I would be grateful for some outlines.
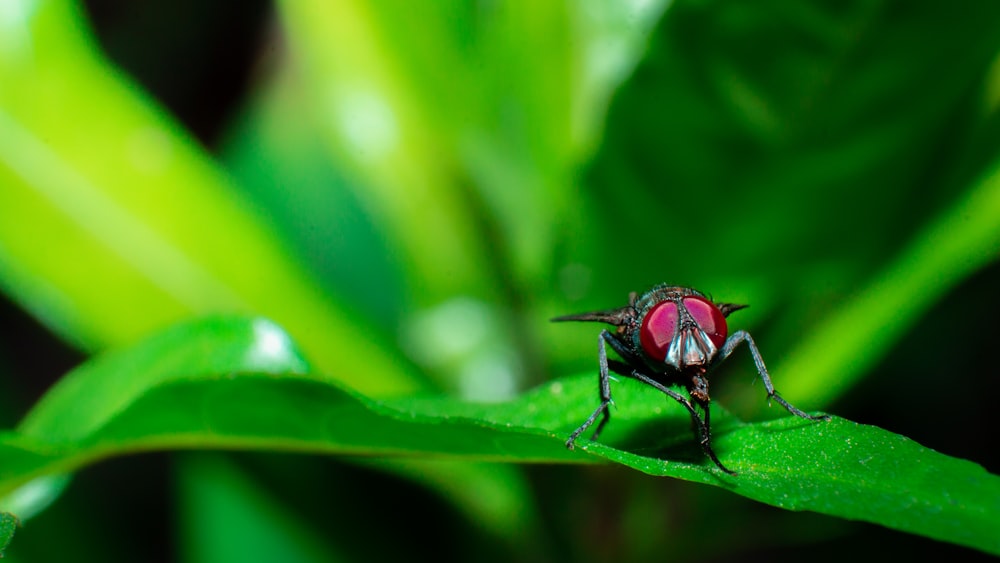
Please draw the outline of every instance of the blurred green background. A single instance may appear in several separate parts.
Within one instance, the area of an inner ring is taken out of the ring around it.
[[[628,294],[665,281],[696,287],[723,301],[751,303],[730,324],[753,331],[779,390],[793,403],[898,432],[944,453],[1000,470],[990,400],[998,390],[993,349],[1000,282],[1000,183],[996,180],[1000,134],[1000,6],[994,3],[725,1],[550,2],[449,1],[415,4],[400,1],[170,2],[0,0],[0,417],[11,428],[55,380],[93,353],[123,345],[182,319],[218,312],[259,312],[285,327],[323,374],[373,397],[442,392],[477,400],[502,400],[556,376],[595,370],[597,326],[549,325],[551,315],[624,305]],[[714,488],[640,475],[621,467],[467,465],[441,461],[344,460],[273,454],[150,454],[101,464],[77,475],[59,501],[21,528],[8,554],[12,561],[479,560],[735,560],[774,556],[833,561],[868,553],[977,557],[976,552],[868,525],[766,507]],[[748,357],[736,355],[713,381],[715,399],[748,421],[783,415],[767,406]]]

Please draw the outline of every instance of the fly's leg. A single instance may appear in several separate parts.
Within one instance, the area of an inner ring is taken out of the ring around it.
[[[752,338],[745,330],[739,330],[729,337],[719,351],[713,363],[719,363],[725,360],[735,349],[740,344],[745,342],[750,350],[757,370],[767,392],[768,400],[774,400],[792,414],[799,417],[811,420],[828,420],[830,415],[811,415],[790,404],[778,394],[773,385],[761,355]]]
[[[609,331],[605,329],[599,334],[599,382],[600,404],[584,423],[571,434],[566,442],[566,448],[574,449],[576,439],[591,426],[592,426],[599,416],[603,415],[590,440],[596,440],[607,423],[610,419],[610,411],[609,407],[613,402],[611,397],[609,372],[605,341],[614,338]]]
[[[722,470],[731,475],[737,474],[730,470],[721,463],[711,445],[710,414],[708,401],[698,403],[704,411],[704,419],[700,416],[697,410],[690,400],[679,393],[669,388],[636,370],[632,370],[628,376],[653,387],[678,402],[688,410],[694,424],[697,428],[700,435],[699,442],[705,454]]]

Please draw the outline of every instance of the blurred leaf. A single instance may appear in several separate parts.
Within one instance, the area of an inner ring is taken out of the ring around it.
[[[234,466],[220,457],[203,455],[184,457],[180,466],[181,508],[180,529],[183,535],[184,556],[181,560],[196,563],[215,563],[243,561],[331,562],[343,560],[341,556],[335,556],[321,539],[310,533],[309,527],[300,522],[275,499],[270,497]]]
[[[64,474],[50,474],[39,477],[24,485],[3,499],[4,508],[8,511],[17,515],[20,520],[27,521],[47,508],[58,499],[72,480],[70,475]]]
[[[280,3],[281,13],[293,49],[307,73],[313,120],[320,124],[334,150],[337,165],[358,176],[361,200],[400,248],[408,278],[421,281],[420,289],[433,295],[432,302],[453,294],[484,293],[493,285],[487,274],[489,265],[474,233],[478,230],[466,208],[465,195],[456,188],[454,155],[445,145],[444,132],[422,106],[422,101],[392,46],[375,5],[351,1],[333,5],[308,0]],[[397,17],[433,26],[436,20],[404,8]]]
[[[220,151],[222,162],[256,203],[269,211],[271,217],[293,244],[304,262],[317,273],[327,292],[345,297],[374,324],[392,337],[396,337],[402,311],[413,308],[404,291],[405,285],[397,254],[391,252],[385,236],[364,210],[357,194],[362,188],[348,185],[351,180],[332,163],[315,119],[305,109],[310,101],[299,74],[286,70],[273,77],[228,130]]]
[[[0,286],[63,337],[89,350],[122,343],[194,313],[221,312],[263,313],[289,327],[323,371],[352,379],[344,383],[378,396],[415,390],[425,385],[421,377],[364,327],[365,321],[323,292],[275,233],[260,210],[251,208],[200,147],[163,112],[95,55],[83,20],[72,2],[20,3],[14,33],[0,41],[0,204]]]
[[[673,3],[669,0],[656,0],[644,2],[603,2],[599,0],[582,0],[576,3],[576,11],[570,15],[576,25],[576,39],[580,42],[576,52],[576,68],[572,99],[575,109],[572,121],[575,142],[580,145],[582,153],[588,156],[603,131],[607,108],[614,93],[628,78],[642,58],[650,35],[665,10]]]
[[[643,244],[617,246],[618,259],[632,265],[633,277],[651,285],[668,275],[694,282],[736,271],[746,278],[787,276],[789,281],[760,288],[775,293],[814,295],[818,289],[799,282],[813,269],[831,264],[856,268],[827,283],[847,284],[896,250],[917,226],[957,193],[947,181],[955,139],[945,133],[970,134],[951,121],[983,113],[976,93],[1000,45],[1000,6],[989,4],[965,12],[931,1],[910,2],[904,6],[881,0],[796,4],[771,0],[749,6],[739,2],[675,2],[654,34],[646,58],[618,94],[608,117],[607,132],[590,174],[589,191],[602,220],[628,226],[629,239]],[[961,41],[926,41],[930,29],[938,37],[962,37]],[[595,271],[597,277],[611,277],[617,272]]]
[[[776,372],[797,376],[785,378],[782,391],[791,397],[809,397],[813,403],[828,403],[849,389],[936,301],[944,296],[964,278],[1000,257],[1000,162],[996,168],[915,237],[899,257],[873,278],[872,282],[811,330],[776,368]]]
[[[973,463],[944,456],[893,433],[836,418],[828,422],[812,422],[789,417],[765,423],[743,424],[721,411],[716,415],[715,445],[723,461],[740,475],[725,475],[706,462],[691,436],[688,414],[652,389],[629,381],[614,386],[618,409],[601,443],[581,443],[575,452],[563,447],[565,436],[593,409],[594,376],[561,379],[505,404],[475,404],[444,398],[409,398],[378,402],[346,391],[307,372],[286,338],[256,337],[261,321],[228,319],[181,326],[121,352],[93,361],[71,374],[26,419],[19,432],[4,434],[0,451],[0,489],[7,493],[40,474],[70,470],[109,456],[166,448],[215,448],[275,450],[335,454],[448,456],[479,460],[530,462],[584,462],[608,459],[653,475],[670,476],[726,488],[751,499],[794,510],[807,510],[871,522],[1000,554],[996,529],[1000,521],[1000,479]],[[146,385],[129,391],[100,411],[85,398],[91,386],[99,396],[125,372]],[[74,396],[84,407],[73,411]]]
[[[334,162],[353,174],[359,197],[406,257],[408,278],[421,282],[414,289],[420,303],[433,304],[456,295],[497,296],[512,291],[524,299],[523,287],[549,276],[559,222],[578,214],[574,191],[577,169],[593,150],[611,90],[623,81],[640,56],[643,42],[665,6],[663,1],[609,5],[589,1],[565,4],[436,2],[415,13],[406,2],[342,2],[335,5],[307,0],[279,3],[295,61],[302,70],[312,119],[328,142]]]

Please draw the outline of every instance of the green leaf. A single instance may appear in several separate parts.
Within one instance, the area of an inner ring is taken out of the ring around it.
[[[221,318],[206,319],[195,324],[181,324],[150,338],[120,354],[112,354],[87,363],[66,377],[33,408],[18,427],[22,435],[58,442],[72,442],[90,435],[135,402],[145,393],[168,382],[186,379],[199,375],[225,375],[243,372],[278,375],[300,374],[308,371],[308,366],[286,333],[276,325],[263,319]]]
[[[322,125],[337,165],[362,178],[359,194],[398,246],[410,278],[423,280],[421,285],[430,291],[434,301],[459,293],[480,292],[491,285],[486,258],[477,238],[467,234],[476,231],[475,219],[467,213],[466,202],[455,178],[454,166],[442,126],[424,109],[421,94],[403,70],[377,6],[349,0],[336,6],[310,1],[280,3],[281,15],[293,50],[309,78],[305,90],[313,94],[307,105],[312,111],[311,119]],[[403,9],[395,12],[398,18],[423,26],[435,24],[435,18]]]
[[[11,541],[12,540],[19,522],[18,517],[6,512],[2,512],[0,515],[0,556],[2,558]]]
[[[224,457],[206,455],[186,456],[180,464],[180,508],[183,515],[180,521],[184,559],[193,563],[227,561],[285,561],[297,563],[342,561],[346,559],[333,551],[278,500],[269,495]]]
[[[368,329],[357,311],[327,294],[274,230],[262,209],[253,208],[202,147],[173,120],[109,65],[94,49],[85,18],[73,2],[26,3],[23,14],[15,8],[17,34],[5,34],[0,43],[0,223],[0,288],[67,340],[90,352],[128,342],[196,313],[262,314],[281,322],[326,373],[346,376],[363,370],[367,376],[348,383],[375,396],[425,389],[426,384],[394,348]],[[336,343],[350,343],[351,355]]]
[[[786,396],[803,404],[824,405],[850,389],[933,305],[979,268],[996,260],[1000,239],[995,177],[976,183],[995,171],[995,107],[984,103],[984,83],[1000,47],[1000,4],[982,5],[982,11],[959,11],[938,2],[919,0],[901,6],[882,1],[801,4],[769,0],[749,6],[739,2],[673,2],[651,39],[647,56],[616,96],[602,147],[589,172],[588,192],[596,202],[588,225],[627,225],[626,237],[609,237],[604,230],[569,227],[566,232],[581,250],[576,256],[593,274],[594,292],[613,291],[619,295],[662,281],[692,284],[725,299],[752,303],[749,314],[767,318],[772,344],[764,345],[766,358],[789,358],[772,366]],[[606,267],[609,257],[628,268]],[[938,39],[928,42],[927,29]]]
[[[802,374],[806,377],[788,377],[782,389],[788,396],[807,397],[818,403],[830,402],[845,392],[866,373],[882,356],[933,305],[966,277],[996,260],[996,251],[1000,246],[1000,161],[965,194],[919,232],[900,255],[855,295],[811,330],[774,369],[775,373]]]
[[[691,436],[687,412],[652,389],[629,380],[612,384],[618,407],[600,443],[581,441],[573,452],[564,447],[565,436],[593,410],[597,384],[593,375],[564,378],[545,385],[505,404],[469,403],[450,398],[412,397],[380,402],[349,392],[308,368],[287,337],[268,321],[249,319],[211,319],[179,326],[128,349],[92,361],[67,376],[27,417],[18,431],[0,436],[0,493],[6,495],[37,476],[74,470],[103,458],[156,449],[251,449],[349,455],[404,455],[490,461],[567,463],[614,461],[653,475],[668,476],[721,487],[766,504],[866,521],[1000,554],[1000,479],[974,463],[945,456],[890,432],[837,418],[823,423],[788,417],[764,423],[744,424],[719,409],[715,416],[715,446],[723,462],[739,475],[726,475],[706,461]],[[118,385],[129,379],[140,382],[117,392]]]
[[[71,481],[71,475],[65,474],[50,474],[39,477],[20,487],[13,493],[2,500],[6,511],[18,515],[19,519],[26,521],[30,519],[47,508],[59,498]]]
[[[435,2],[414,13],[407,2],[341,2],[336,5],[314,0],[277,3],[307,99],[302,105],[328,144],[332,159],[360,180],[355,187],[385,231],[402,250],[410,278],[420,279],[421,298],[430,304],[459,294],[477,296],[548,276],[556,244],[557,226],[578,213],[577,170],[597,145],[608,98],[637,62],[648,34],[668,3],[661,0],[625,5],[589,1],[574,3],[504,3],[481,5],[465,2]]]

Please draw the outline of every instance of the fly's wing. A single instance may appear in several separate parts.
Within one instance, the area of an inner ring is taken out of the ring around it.
[[[585,322],[600,322],[618,326],[622,326],[633,313],[632,307],[622,307],[622,308],[600,311],[568,315],[556,317],[551,319],[552,322],[582,321]]]

